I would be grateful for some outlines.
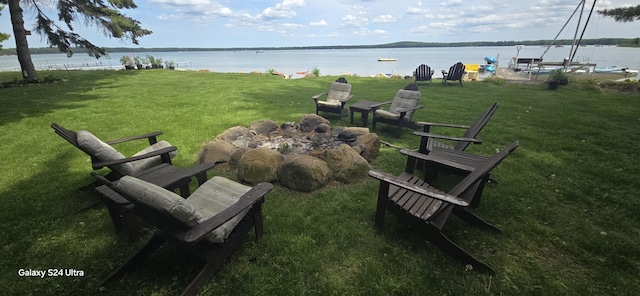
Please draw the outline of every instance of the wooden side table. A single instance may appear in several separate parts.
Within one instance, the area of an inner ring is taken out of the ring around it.
[[[373,106],[375,106],[379,104],[379,102],[374,102],[366,100],[362,100],[350,106],[350,118],[351,124],[354,124],[354,112],[358,112],[361,113],[361,116],[363,120],[363,126],[367,128],[368,122],[368,115],[371,110]]]

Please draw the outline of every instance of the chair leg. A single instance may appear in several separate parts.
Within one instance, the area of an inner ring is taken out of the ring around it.
[[[260,240],[262,238],[264,229],[263,222],[263,216],[262,212],[261,205],[257,205],[254,207],[256,207],[254,215],[254,227],[256,238],[256,240]]]
[[[375,223],[378,227],[382,227],[384,223],[385,213],[386,215],[386,210],[385,203],[387,202],[389,189],[390,185],[386,182],[380,182],[380,183],[378,191],[378,197],[376,213],[375,218]]]
[[[154,236],[135,254],[127,260],[124,264],[114,271],[106,278],[100,283],[100,286],[103,286],[116,280],[121,279],[125,272],[131,270],[137,265],[141,263],[145,260],[156,250],[166,241],[156,234]]]
[[[221,262],[207,262],[198,274],[181,294],[181,296],[194,296],[198,294],[205,284],[211,280],[211,279],[216,273],[221,266]]]
[[[469,210],[464,208],[459,208],[457,207],[453,209],[453,213],[460,218],[466,222],[470,224],[495,233],[499,233],[502,231],[495,226],[489,223]]]
[[[489,266],[485,263],[471,255],[465,250],[461,247],[456,244],[444,235],[439,229],[430,226],[429,237],[431,242],[438,246],[442,250],[458,260],[459,261],[465,264],[470,264],[473,268],[473,269],[493,275],[495,274],[495,271]]]

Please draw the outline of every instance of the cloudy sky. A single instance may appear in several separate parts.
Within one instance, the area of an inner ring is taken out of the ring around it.
[[[553,39],[578,5],[579,0],[439,0],[435,1],[395,0],[237,0],[134,0],[139,8],[125,11],[127,15],[140,20],[144,28],[152,30],[153,34],[140,39],[140,47],[200,47],[204,48],[259,47],[380,44],[401,41],[444,42],[485,41],[508,41]],[[640,21],[629,23],[618,23],[594,13],[584,38],[597,38],[616,37],[631,38],[640,37]],[[97,28],[82,28],[84,23],[80,21],[76,26],[77,32],[100,46],[113,47],[133,47],[133,44],[104,37]],[[638,5],[638,1],[628,0],[599,0],[596,9]],[[11,33],[8,7],[0,15],[0,32]],[[47,47],[47,42],[37,35],[29,36],[30,47]],[[559,36],[563,39],[572,39],[575,29],[575,21]],[[25,10],[25,19],[27,28],[33,27],[33,12]],[[15,42],[11,39],[2,43],[5,48],[15,48]],[[589,0],[583,20],[593,2]]]

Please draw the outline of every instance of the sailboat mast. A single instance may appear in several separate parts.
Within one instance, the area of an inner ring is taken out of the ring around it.
[[[572,60],[571,58],[574,52],[574,48],[576,47],[576,42],[578,33],[580,28],[582,17],[584,10],[586,2],[586,0],[581,0],[581,2],[578,6],[582,6],[576,27],[572,44],[566,63],[564,63],[564,67],[565,69],[571,65]]]

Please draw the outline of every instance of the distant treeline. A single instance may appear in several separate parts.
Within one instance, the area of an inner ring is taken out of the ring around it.
[[[488,41],[466,42],[441,43],[437,42],[417,42],[407,41],[374,45],[345,45],[323,46],[307,46],[285,47],[257,47],[217,48],[188,48],[174,47],[152,48],[134,48],[120,47],[106,48],[107,52],[112,53],[125,52],[129,53],[136,52],[163,52],[186,51],[233,51],[256,50],[282,50],[327,49],[356,49],[379,48],[408,48],[431,47],[468,47],[491,46],[508,46],[523,45],[528,46],[561,45],[572,45],[574,40],[568,39],[554,41],[550,40],[510,41]],[[586,39],[582,40],[581,45],[605,45],[628,46],[637,46],[640,42],[640,38],[629,39],[627,38],[602,38],[600,39]],[[58,48],[30,48],[31,54],[38,54],[59,53]],[[0,55],[16,55],[15,47],[6,49],[0,49]],[[73,53],[87,53],[86,48],[75,48]]]

